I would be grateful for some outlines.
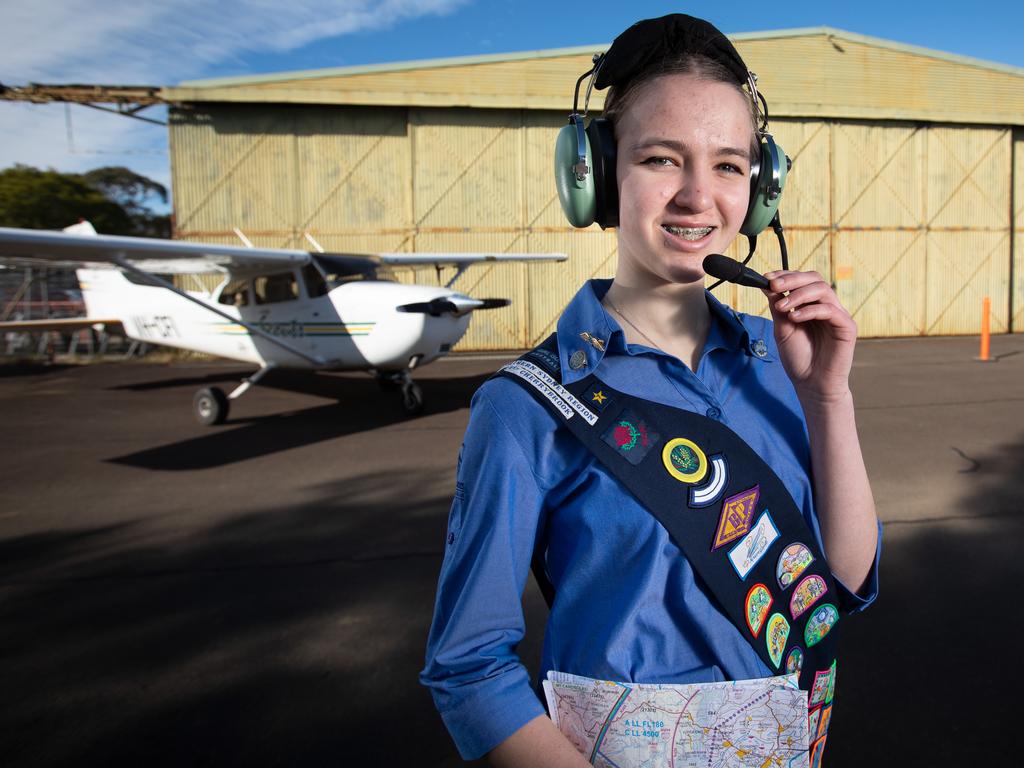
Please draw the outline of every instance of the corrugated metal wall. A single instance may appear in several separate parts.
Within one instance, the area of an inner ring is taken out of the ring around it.
[[[509,308],[478,313],[459,348],[465,350],[523,349],[546,337],[561,310],[584,279],[614,274],[617,243],[612,232],[571,230],[562,217],[551,176],[553,139],[564,121],[562,113],[512,109],[248,105],[201,105],[171,111],[176,221],[179,237],[216,242],[234,242],[233,226],[261,245],[307,247],[302,234],[309,230],[326,250],[355,252],[420,251],[567,252],[569,263],[475,266],[458,279],[455,287],[477,297],[512,297]],[[794,161],[782,208],[792,267],[817,270],[834,282],[865,337],[978,333],[982,296],[992,298],[994,333],[1010,328],[1010,243],[1024,227],[1020,135],[1014,162],[1011,130],[991,127],[782,118],[772,123],[775,136]],[[764,312],[760,294],[723,285],[718,295],[743,311]],[[776,240],[770,232],[761,236],[753,266],[764,271],[779,264]],[[1014,330],[1024,328],[1024,277],[1018,245],[1014,285]],[[402,271],[401,280],[436,283],[434,268]],[[1015,186],[1015,233],[1011,231],[1011,184]],[[730,255],[746,255],[742,239]]]
[[[1024,332],[1024,131],[1018,129],[1014,134],[1012,147],[1013,153],[1013,189],[1011,215],[1013,223],[1012,242],[1013,259],[1012,264],[1013,289],[1011,294],[1012,330],[1016,332]]]

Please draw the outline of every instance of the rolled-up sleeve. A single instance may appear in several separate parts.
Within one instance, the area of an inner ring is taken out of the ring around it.
[[[521,598],[527,579],[543,501],[542,491],[523,450],[487,394],[488,384],[475,395],[458,467],[456,492],[449,518],[444,555],[421,683],[429,688],[443,720],[464,760],[480,757],[545,710],[532,689],[530,676],[515,652],[526,631]]]
[[[879,588],[879,568],[882,545],[882,524],[879,520],[877,527],[876,549],[873,563],[864,585],[859,593],[853,592],[833,574],[838,592],[839,608],[846,613],[856,613],[865,609],[876,600]]]

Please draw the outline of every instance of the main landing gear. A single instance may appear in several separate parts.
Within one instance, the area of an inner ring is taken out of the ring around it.
[[[195,395],[193,401],[194,416],[201,425],[210,426],[221,424],[226,420],[230,407],[230,401],[240,397],[253,385],[257,383],[262,377],[276,366],[272,364],[262,367],[251,376],[244,380],[230,394],[226,394],[218,387],[201,388]]]

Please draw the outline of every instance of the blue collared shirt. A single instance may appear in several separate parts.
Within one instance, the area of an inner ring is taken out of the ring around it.
[[[425,666],[421,676],[464,759],[480,757],[545,710],[515,650],[525,631],[521,599],[535,546],[541,547],[556,597],[549,614],[543,646],[541,678],[551,669],[602,679],[650,683],[685,683],[766,677],[774,674],[710,597],[665,529],[620,485],[596,458],[517,382],[500,376],[487,381],[474,396],[459,465]],[[611,281],[597,279],[584,285],[561,316],[557,329],[563,381],[567,384],[594,373],[616,390],[715,418],[741,436],[769,464],[784,483],[821,544],[810,484],[808,435],[800,404],[778,358],[770,321],[733,312],[708,294],[712,322],[696,373],[674,357],[653,348],[627,344],[621,328],[600,304]],[[874,568],[861,597],[837,583],[840,605],[847,611],[861,610],[876,598],[881,529]],[[603,352],[580,336],[583,331],[605,342]]]

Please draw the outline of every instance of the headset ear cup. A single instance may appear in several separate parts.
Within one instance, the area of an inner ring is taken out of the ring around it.
[[[619,205],[616,173],[617,149],[613,126],[610,120],[603,118],[593,118],[587,127],[587,135],[593,154],[596,207],[595,219],[602,229],[619,225]]]
[[[554,172],[557,191],[563,212],[571,225],[580,228],[584,228],[595,222],[596,210],[596,201],[592,155],[589,140],[584,132],[578,130],[576,121],[583,119],[575,116],[572,122],[561,129],[557,137],[554,155]],[[578,177],[576,168],[580,156],[578,135],[583,134],[585,160],[588,170],[583,176],[582,180]]]
[[[769,226],[777,211],[785,184],[788,168],[787,158],[782,148],[777,145],[770,134],[765,134],[761,137],[759,158],[751,167],[751,192],[747,212],[739,233],[749,236],[755,236]]]

